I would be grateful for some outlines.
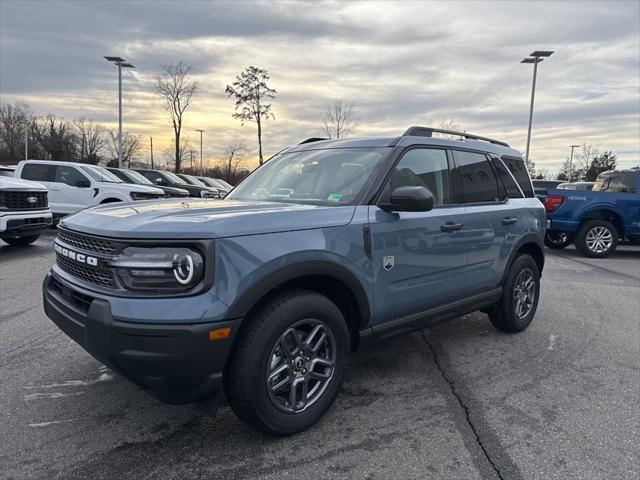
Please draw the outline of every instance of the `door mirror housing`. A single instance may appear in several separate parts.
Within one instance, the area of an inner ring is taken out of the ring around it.
[[[75,185],[76,187],[81,188],[88,188],[91,186],[91,182],[89,180],[83,179],[85,180],[76,180]]]
[[[429,189],[423,186],[405,186],[394,189],[391,195],[391,199],[389,203],[379,205],[379,207],[386,211],[407,212],[425,212],[433,209],[434,199],[432,194]]]
[[[164,182],[162,178],[160,177],[158,177],[154,179],[154,183],[158,185],[163,185]]]

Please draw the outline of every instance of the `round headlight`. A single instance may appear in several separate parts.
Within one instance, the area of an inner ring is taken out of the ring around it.
[[[173,261],[173,272],[176,279],[180,284],[185,285],[189,284],[193,279],[195,269],[194,268],[194,261],[190,254],[175,254]]]
[[[172,292],[189,290],[197,285],[204,277],[204,257],[195,249],[175,246],[177,247],[127,247],[114,259],[110,263],[117,273],[118,278],[122,286],[128,290],[137,291]]]

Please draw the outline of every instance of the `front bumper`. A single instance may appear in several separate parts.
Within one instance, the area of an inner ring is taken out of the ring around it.
[[[36,212],[32,211],[20,213],[7,213],[0,216],[0,237],[18,237],[38,234],[49,227],[52,223],[52,214],[50,210],[41,210]]]
[[[125,322],[113,317],[109,300],[87,296],[53,273],[48,273],[43,284],[44,309],[47,315],[59,328],[98,360],[144,389],[160,401],[171,404],[182,404],[204,399],[221,391],[224,365],[240,320],[182,324],[162,324]],[[221,340],[209,341],[209,331],[223,327],[231,327],[231,335]]]

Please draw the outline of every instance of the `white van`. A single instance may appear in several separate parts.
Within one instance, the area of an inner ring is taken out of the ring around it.
[[[15,173],[15,177],[39,182],[45,185],[49,191],[49,203],[54,216],[61,216],[71,214],[88,207],[106,203],[122,201],[127,202],[134,200],[146,200],[165,197],[164,191],[151,186],[127,184],[101,166],[69,162],[34,160],[26,160],[19,163]]]

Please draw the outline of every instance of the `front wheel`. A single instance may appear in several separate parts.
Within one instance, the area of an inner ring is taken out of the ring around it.
[[[314,292],[298,290],[285,292],[264,305],[257,313],[247,320],[225,376],[225,394],[233,411],[242,421],[259,430],[273,435],[286,435],[304,430],[321,418],[334,401],[343,378],[344,368],[349,352],[349,333],[343,315],[336,305],[327,298]]]
[[[609,221],[596,219],[588,221],[581,227],[576,236],[575,243],[577,249],[585,256],[593,258],[603,258],[608,256],[616,249],[618,241],[618,234],[616,229]]]
[[[14,238],[5,238],[4,241],[8,244],[14,246],[18,246],[20,247],[28,245],[36,241],[39,237],[39,235],[31,235],[29,236],[25,236]]]
[[[489,318],[492,324],[498,329],[510,333],[515,333],[523,331],[528,327],[536,313],[540,291],[540,275],[538,266],[531,256],[524,254],[515,257],[503,286],[503,294],[501,300],[489,310]]]
[[[572,241],[572,236],[568,232],[552,231],[547,231],[545,236],[544,243],[546,246],[552,249],[563,249],[569,245]]]

